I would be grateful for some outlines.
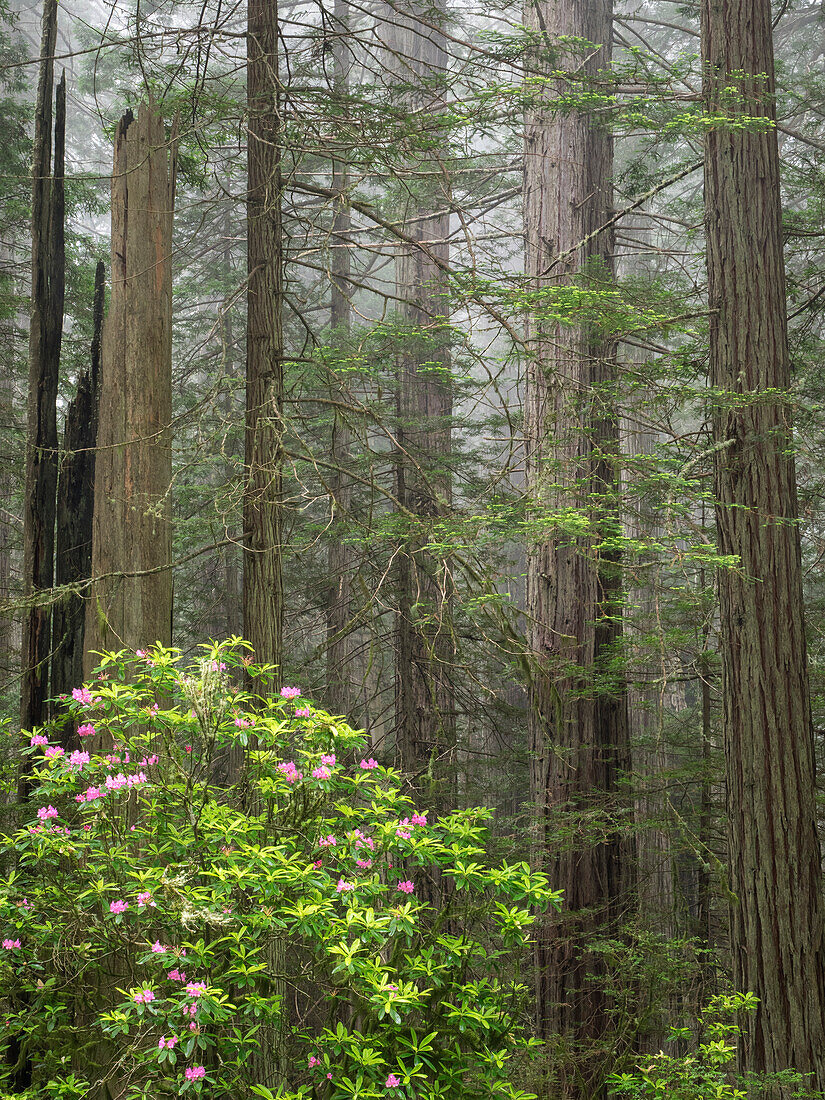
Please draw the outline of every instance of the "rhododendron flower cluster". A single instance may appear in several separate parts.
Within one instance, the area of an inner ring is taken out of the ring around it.
[[[49,806],[38,809],[38,818],[42,821],[58,817],[58,811],[54,806],[50,805]]]
[[[156,997],[154,992],[150,989],[140,989],[133,996],[134,1002],[138,1004],[147,1004],[155,1001]]]
[[[84,686],[79,688],[74,688],[71,692],[73,700],[85,706],[92,706],[96,704],[96,701],[93,697],[89,688]]]
[[[302,773],[298,772],[295,764],[292,760],[278,765],[278,771],[285,777],[288,782],[293,783],[303,778]]]
[[[186,1080],[197,1080],[203,1078],[205,1075],[205,1067],[201,1065],[200,1066],[188,1067],[185,1072]]]
[[[8,950],[15,949],[19,949],[21,946],[21,941],[18,939],[13,939],[7,938],[2,940],[2,948]]]
[[[328,834],[328,835],[321,837],[318,842],[320,847],[331,847],[337,845],[337,838],[332,834]]]
[[[173,1049],[178,1040],[176,1036],[172,1036],[170,1037],[161,1037],[158,1042],[158,1049]]]
[[[360,768],[363,770],[373,770],[379,766],[377,761],[372,758],[367,759],[362,759],[360,763]]]
[[[79,726],[77,732],[80,738],[92,736],[95,734],[95,727],[91,724],[87,723]]]
[[[400,1079],[396,1075],[391,1073],[388,1076],[385,1083],[385,1088],[391,1088],[397,1087],[401,1084]]]
[[[414,883],[409,880],[404,881],[399,881],[397,885],[397,890],[403,892],[407,894],[411,894],[414,890]]]
[[[47,737],[41,734],[33,734],[30,739],[30,746],[47,746],[49,742]]]
[[[280,693],[281,697],[287,700],[292,700],[301,695],[301,689],[293,686],[282,686]]]
[[[118,899],[110,903],[110,912],[116,915],[121,914],[129,908],[129,903],[122,899]]]

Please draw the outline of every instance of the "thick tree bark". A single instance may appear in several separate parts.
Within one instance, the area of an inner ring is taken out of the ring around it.
[[[282,506],[283,348],[282,321],[283,277],[280,164],[281,127],[277,40],[278,10],[274,0],[250,0],[248,11],[248,183],[247,206],[248,248],[246,407],[243,597],[244,630],[258,661],[280,667],[282,659]]]
[[[618,784],[630,764],[626,688],[608,666],[620,634],[620,593],[617,561],[595,549],[600,537],[617,528],[615,466],[618,437],[614,408],[614,347],[586,326],[562,326],[542,321],[539,297],[529,323],[532,357],[528,365],[526,400],[528,473],[535,519],[573,508],[588,518],[593,534],[581,536],[551,529],[529,549],[527,606],[533,666],[530,693],[531,788],[536,809],[538,858],[555,888],[564,889],[564,917],[542,925],[536,937],[538,1035],[562,1034],[556,1086],[564,1096],[593,1096],[602,1093],[610,1026],[608,996],[599,981],[600,959],[586,953],[586,943],[594,936],[615,934],[622,917],[631,908],[629,847],[615,818],[628,810]],[[597,284],[611,278],[613,263],[613,233],[597,231],[610,217],[612,202],[612,138],[586,112],[553,112],[551,100],[530,109],[526,121],[525,209],[528,277],[538,294],[590,271]],[[600,47],[572,55],[570,67],[591,82],[610,64],[612,0],[530,0],[525,13],[526,24],[543,38],[532,63],[539,76],[551,68],[550,53],[560,35],[583,39]]]
[[[58,0],[43,0],[41,55],[35,114],[32,214],[32,287],[29,356],[28,417],[24,513],[23,593],[27,600],[37,600],[37,593],[45,593],[42,601],[24,610],[22,643],[21,726],[28,730],[47,719],[48,673],[51,642],[51,607],[49,593],[54,581],[54,535],[57,474],[57,430],[56,409],[62,329],[65,272],[64,219],[65,75],[57,90],[54,141],[54,168],[52,172],[52,100]]]
[[[87,676],[97,660],[93,651],[171,644],[172,586],[171,559],[171,392],[172,282],[171,266],[175,163],[160,115],[152,104],[140,106],[137,119],[129,112],[121,119],[116,132],[112,192],[112,290],[109,310],[103,327],[92,547],[92,590],[86,613],[84,671]]]
[[[455,649],[451,617],[452,581],[449,563],[425,549],[434,522],[449,509],[451,501],[450,455],[451,451],[452,388],[449,340],[449,290],[443,269],[418,247],[399,244],[396,265],[396,293],[402,301],[399,313],[408,330],[405,349],[398,355],[397,498],[412,517],[407,540],[398,555],[398,607],[396,617],[396,746],[401,768],[417,774],[426,773],[440,782],[452,775],[455,740],[455,706],[451,681]],[[398,79],[410,87],[406,97],[408,109],[437,111],[441,94],[436,82],[447,73],[447,43],[438,25],[444,14],[429,5],[409,0],[392,11],[394,67]],[[410,180],[403,216],[405,233],[426,245],[428,253],[446,263],[449,259],[450,207],[448,179],[434,153],[413,149],[409,155],[419,177],[423,166],[427,177]]]
[[[347,469],[351,459],[351,433],[345,413],[335,409],[333,413],[331,452],[333,467],[330,490],[333,511],[328,556],[329,595],[327,604],[326,705],[331,712],[346,714],[353,722],[353,639],[351,626],[353,551],[344,538],[352,496],[352,482]],[[332,167],[332,187],[339,197],[334,201],[331,249],[330,325],[337,340],[345,342],[350,329],[350,297],[352,290],[349,279],[351,273],[350,250],[351,217],[346,198],[348,171],[345,161],[335,160]],[[333,90],[337,98],[348,94],[351,49],[348,0],[334,0],[332,29]],[[332,399],[339,399],[343,396],[337,380],[333,378]]]
[[[825,1089],[825,966],[821,862],[816,826],[813,744],[806,652],[796,482],[788,393],[790,380],[777,139],[771,123],[776,113],[770,0],[704,0],[702,16],[702,47],[708,112],[734,116],[733,125],[713,128],[706,137],[705,178],[708,277],[711,314],[711,382],[716,392],[714,420],[718,540],[720,553],[737,557],[740,566],[719,573],[731,887],[736,895],[731,928],[734,988],[755,992],[761,1000],[742,1049],[746,1069],[776,1071],[791,1067],[812,1074],[811,1087]],[[768,120],[768,126],[737,125],[736,115]]]
[[[104,306],[105,266],[101,261],[96,268],[93,314],[94,324],[90,368],[82,372],[78,380],[76,393],[69,406],[65,417],[63,455],[60,466],[57,501],[56,554],[56,582],[59,587],[90,579],[92,564],[92,534],[94,503],[95,453],[97,441],[101,341]],[[53,615],[53,646],[51,676],[51,689],[54,696],[68,693],[82,682],[85,627],[85,603],[79,592],[62,597],[55,605]],[[73,725],[67,722],[64,732],[64,747],[74,746]]]

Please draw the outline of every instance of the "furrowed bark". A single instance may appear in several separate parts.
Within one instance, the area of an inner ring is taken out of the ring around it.
[[[549,528],[529,549],[527,608],[533,669],[530,687],[531,786],[537,817],[537,858],[556,889],[564,889],[563,914],[542,924],[536,935],[537,1021],[540,1038],[556,1036],[555,1087],[564,1097],[600,1097],[611,1061],[609,998],[603,987],[601,958],[585,949],[593,937],[615,935],[626,912],[632,907],[630,846],[616,821],[629,810],[619,784],[630,763],[626,689],[620,675],[608,668],[621,634],[621,592],[617,558],[595,548],[602,537],[617,529],[615,457],[619,440],[614,405],[615,346],[586,324],[561,326],[541,319],[541,294],[578,277],[589,277],[595,287],[608,285],[613,274],[613,231],[598,232],[612,213],[612,137],[586,111],[554,111],[549,88],[527,113],[525,140],[525,209],[528,275],[538,298],[527,324],[532,357],[528,363],[526,402],[528,475],[536,521]],[[526,24],[542,37],[530,67],[541,77],[558,65],[558,37],[583,38],[598,48],[574,51],[565,64],[590,83],[611,63],[612,0],[531,0],[525,11]],[[564,532],[553,515],[572,508],[587,519],[591,529],[584,536]]]
[[[720,571],[719,578],[730,869],[733,893],[731,936],[734,987],[758,995],[759,1007],[748,1023],[741,1054],[744,1069],[772,1072],[792,1068],[811,1075],[807,1084],[820,1091],[825,1085],[825,963],[821,861],[816,822],[813,740],[806,650],[796,478],[789,397],[790,377],[778,151],[775,127],[775,84],[770,0],[705,0],[702,7],[702,48],[707,113],[731,116],[731,123],[712,128],[706,136],[705,177],[711,380],[714,391],[715,484],[719,552],[737,557],[738,567]],[[737,115],[763,121],[738,123]]]

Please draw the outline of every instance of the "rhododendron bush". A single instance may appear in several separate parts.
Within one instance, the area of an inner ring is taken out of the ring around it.
[[[105,656],[98,676],[66,700],[83,748],[62,749],[49,726],[24,735],[32,782],[19,830],[3,839],[8,876],[0,903],[0,963],[7,1053],[32,1075],[31,1094],[160,1098],[180,1095],[345,1098],[522,1096],[508,1079],[512,1056],[530,1046],[520,1027],[526,992],[517,977],[535,912],[558,900],[525,863],[490,865],[485,856],[485,809],[434,815],[407,796],[402,776],[376,762],[360,733],[310,704],[293,685],[265,692],[269,670],[252,665],[244,644],[235,638],[187,664],[175,649]]]

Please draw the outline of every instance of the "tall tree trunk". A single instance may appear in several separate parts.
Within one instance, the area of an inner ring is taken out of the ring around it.
[[[65,417],[63,455],[60,467],[57,500],[56,554],[56,582],[59,587],[91,578],[95,464],[98,417],[101,340],[104,307],[105,265],[100,261],[96,268],[93,312],[94,324],[90,368],[82,372],[78,380],[76,393],[69,406]],[[54,607],[51,689],[54,696],[67,693],[82,682],[85,627],[85,603],[79,592],[61,597]],[[72,724],[68,722],[64,730],[64,747],[68,748],[74,740]]]
[[[58,0],[43,0],[41,54],[35,118],[32,213],[32,286],[29,358],[28,418],[24,510],[23,594],[25,599],[35,601],[39,592],[46,592],[43,603],[34,603],[24,611],[22,645],[21,726],[29,730],[46,719],[51,638],[51,607],[49,593],[54,581],[54,535],[57,474],[57,432],[56,409],[62,329],[65,270],[64,221],[65,74],[61,80],[56,97],[54,168],[52,173],[52,100]]]
[[[821,862],[816,826],[813,743],[806,651],[795,467],[788,393],[790,380],[777,139],[772,123],[776,113],[770,0],[705,0],[702,7],[702,49],[707,111],[735,117],[732,125],[712,128],[706,136],[705,176],[707,255],[711,317],[710,343],[711,383],[718,395],[714,413],[716,510],[720,554],[737,556],[739,567],[719,573],[728,823],[732,888],[738,900],[733,907],[731,931],[734,988],[755,992],[760,1000],[742,1050],[746,1069],[776,1071],[792,1067],[812,1075],[811,1087],[825,1089],[825,966]],[[738,116],[770,120],[764,128],[738,124]]]
[[[452,580],[449,564],[425,549],[433,524],[451,505],[450,471],[452,399],[447,278],[436,260],[449,261],[450,204],[448,180],[435,153],[412,148],[409,159],[419,177],[409,181],[403,218],[405,233],[425,245],[426,250],[399,243],[396,264],[396,292],[401,301],[400,314],[408,329],[405,349],[398,355],[397,498],[412,517],[408,537],[398,556],[398,607],[396,617],[396,747],[402,769],[440,781],[452,774],[455,739],[455,706],[451,679],[455,652],[451,612]],[[398,80],[408,85],[407,110],[438,112],[441,92],[437,82],[446,78],[448,55],[440,23],[444,18],[443,10],[415,0],[406,0],[392,9],[394,62]]]
[[[628,811],[618,785],[630,762],[626,690],[608,664],[620,634],[620,584],[617,560],[594,549],[601,536],[617,529],[615,456],[619,438],[613,403],[615,347],[586,326],[563,326],[542,322],[540,296],[528,324],[532,355],[528,368],[526,398],[528,474],[536,522],[571,507],[589,517],[593,534],[585,537],[552,530],[529,548],[527,608],[534,668],[530,688],[531,787],[536,809],[538,856],[554,887],[564,889],[564,916],[539,928],[536,948],[538,1033],[543,1039],[558,1033],[564,1037],[558,1061],[558,1087],[563,1096],[600,1096],[609,1055],[609,998],[599,980],[601,960],[585,950],[589,938],[614,934],[630,905],[630,848],[616,823],[615,813]],[[525,209],[528,275],[537,294],[591,271],[597,286],[611,279],[613,264],[613,233],[597,232],[611,214],[612,137],[584,112],[554,112],[552,101],[531,108],[526,119]],[[559,37],[569,36],[599,45],[570,59],[575,72],[592,81],[610,64],[612,0],[531,0],[524,15],[528,26],[542,38],[533,63],[537,75],[546,75]]]
[[[246,403],[243,599],[244,632],[253,646],[257,661],[280,667],[282,659],[282,515],[283,347],[282,318],[283,282],[280,163],[281,124],[277,40],[278,10],[275,0],[250,0],[248,11],[248,182],[247,205],[248,256]]]
[[[86,612],[84,669],[86,676],[97,661],[94,651],[171,643],[172,587],[171,558],[171,398],[172,276],[171,265],[175,167],[174,140],[171,155],[162,120],[152,103],[141,105],[136,119],[129,110],[121,119],[116,132],[112,192],[112,290],[109,310],[103,327],[92,549],[92,575],[95,579]]]
[[[333,409],[331,449],[333,468],[330,488],[333,511],[328,556],[329,595],[327,605],[327,706],[332,712],[347,714],[352,721],[353,688],[353,639],[351,631],[353,553],[344,538],[352,495],[352,483],[346,468],[351,461],[351,433],[345,412]],[[349,333],[351,317],[349,297],[352,291],[349,279],[351,271],[350,248],[351,217],[347,202],[348,173],[346,162],[337,159],[332,166],[332,187],[338,197],[334,200],[331,251],[331,295],[330,324],[336,340],[344,344]],[[334,0],[332,29],[333,91],[339,101],[349,93],[350,49],[349,0]],[[334,378],[331,390],[333,400],[342,399],[341,386]]]

